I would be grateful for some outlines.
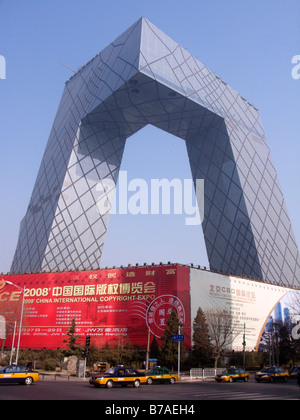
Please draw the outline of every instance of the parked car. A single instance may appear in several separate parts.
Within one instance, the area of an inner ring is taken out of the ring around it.
[[[280,380],[287,381],[289,376],[289,375],[288,371],[286,371],[279,367],[269,367],[263,369],[255,374],[255,380],[258,382],[263,382],[261,381],[268,382],[272,382]]]
[[[250,378],[250,373],[244,370],[245,369],[235,368],[229,368],[222,373],[218,375],[216,375],[215,380],[218,382],[230,382],[230,383],[235,381],[242,380],[246,383]]]
[[[39,382],[39,372],[33,370],[25,366],[19,365],[10,365],[4,367],[0,369],[0,383],[5,384],[13,383],[17,383],[29,385],[35,382]]]
[[[93,375],[88,382],[96,387],[100,387],[102,384],[108,388],[112,388],[115,384],[120,384],[124,386],[131,384],[135,387],[139,387],[141,383],[146,383],[146,378],[144,373],[140,372],[135,369],[131,368],[127,368],[123,367],[113,367],[109,369],[103,374]]]
[[[146,373],[146,383],[149,385],[156,382],[157,383],[167,383],[174,384],[177,380],[178,382],[178,374],[166,368],[156,367],[151,370],[147,372]]]
[[[297,378],[298,372],[300,368],[300,366],[297,366],[289,370],[289,377],[292,378]]]

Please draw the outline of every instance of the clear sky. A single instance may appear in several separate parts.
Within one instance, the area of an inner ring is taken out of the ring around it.
[[[0,273],[9,271],[16,245],[20,222],[26,211],[42,157],[66,80],[73,74],[61,62],[75,70],[87,62],[143,15],[196,57],[259,109],[286,202],[298,245],[300,245],[300,202],[299,191],[300,169],[300,81],[292,78],[292,58],[300,53],[300,0],[184,0],[150,0],[0,0],[0,54],[6,59],[6,80],[0,80],[0,142],[1,146],[0,185],[1,199],[0,216]],[[142,263],[174,262],[207,265],[201,226],[185,226],[181,216],[131,215],[111,217],[101,266]],[[132,177],[168,178],[191,177],[182,141],[156,129],[148,127],[128,140],[121,170],[127,170]]]

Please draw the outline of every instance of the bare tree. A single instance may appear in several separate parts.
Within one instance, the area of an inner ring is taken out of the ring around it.
[[[234,321],[234,317],[229,313],[225,311],[221,310],[208,310],[205,314],[212,346],[215,362],[215,367],[217,369],[218,361],[224,352],[234,341],[242,332],[242,326]]]

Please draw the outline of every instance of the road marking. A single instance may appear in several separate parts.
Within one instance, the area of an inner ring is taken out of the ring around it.
[[[252,393],[236,392],[238,391],[232,392],[207,392],[203,391],[203,392],[195,394],[192,394],[193,397],[201,397],[207,399],[225,399],[236,400],[240,399],[247,400],[285,400],[289,398],[286,396],[281,396],[265,394],[257,393]],[[297,396],[293,396],[294,399]]]

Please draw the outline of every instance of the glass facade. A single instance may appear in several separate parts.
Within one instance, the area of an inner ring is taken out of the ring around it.
[[[215,74],[146,19],[142,18],[83,67],[67,81],[49,139],[26,214],[21,223],[19,238],[11,269],[15,273],[99,268],[109,214],[99,214],[97,206],[101,181],[109,179],[117,181],[126,139],[149,124],[185,140],[194,180],[205,179],[205,203],[203,229],[211,269],[225,273],[245,276],[282,285],[300,287],[300,263],[299,254],[258,110]]]

